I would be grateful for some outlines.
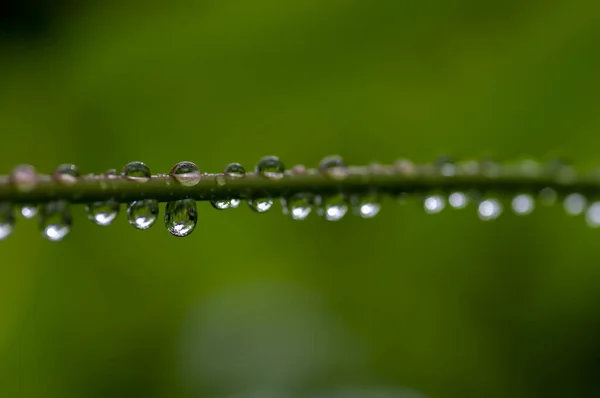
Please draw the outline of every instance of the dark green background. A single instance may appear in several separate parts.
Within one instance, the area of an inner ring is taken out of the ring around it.
[[[403,207],[387,199],[378,218],[363,220],[350,216],[336,224],[314,217],[299,223],[281,215],[279,204],[269,214],[255,214],[246,207],[221,213],[201,202],[197,230],[185,240],[171,237],[160,223],[147,231],[133,230],[122,215],[112,227],[100,228],[87,221],[82,207],[74,207],[75,223],[72,233],[60,244],[43,240],[34,221],[19,220],[13,236],[0,243],[0,396],[5,397],[531,397],[600,396],[600,231],[588,228],[582,218],[567,217],[560,206],[539,209],[522,219],[507,212],[496,222],[480,222],[474,208],[426,216],[416,199]],[[600,3],[593,1],[499,1],[215,0],[211,1],[43,3],[6,9],[0,23],[0,166],[5,174],[18,163],[31,163],[44,173],[65,162],[77,163],[83,172],[98,172],[140,159],[155,172],[165,172],[182,159],[196,162],[203,171],[219,171],[232,160],[250,167],[263,155],[277,155],[290,167],[299,163],[314,167],[325,154],[342,154],[348,163],[391,162],[400,157],[429,162],[444,153],[460,158],[492,156],[498,159],[566,157],[583,166],[599,164],[600,129]]]

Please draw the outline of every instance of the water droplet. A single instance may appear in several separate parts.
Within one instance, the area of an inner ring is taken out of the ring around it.
[[[47,202],[41,206],[39,216],[40,228],[44,237],[51,241],[60,241],[69,233],[72,225],[72,218],[69,208],[69,204],[65,201]]]
[[[219,186],[223,186],[226,185],[227,181],[227,178],[223,175],[217,175],[216,177],[216,181]]]
[[[263,213],[271,209],[271,208],[273,204],[273,199],[268,197],[265,197],[261,198],[256,198],[248,199],[248,203],[251,209],[259,213]]]
[[[28,192],[34,189],[37,185],[39,181],[39,178],[36,171],[34,167],[30,165],[21,165],[14,168],[10,175],[9,179],[11,184],[19,191],[24,192]]]
[[[318,168],[320,173],[325,174],[332,178],[340,180],[345,179],[348,175],[349,172],[342,158],[336,154],[332,156],[328,156],[322,159],[320,163]]]
[[[147,199],[143,200],[135,201],[128,205],[127,211],[128,221],[133,227],[141,230],[145,230],[149,228],[154,224],[158,217],[159,209],[158,201],[151,199]]]
[[[35,205],[23,205],[20,210],[22,216],[27,219],[31,219],[35,217],[38,213],[38,207]]]
[[[539,199],[541,203],[545,206],[550,206],[554,205],[557,199],[557,194],[555,190],[549,187],[547,187],[542,189],[539,193]]]
[[[451,207],[455,208],[456,209],[461,209],[465,208],[468,204],[469,202],[469,198],[465,193],[461,192],[454,192],[449,195],[448,201]]]
[[[119,213],[120,209],[120,203],[113,200],[111,200],[104,202],[94,202],[90,204],[86,205],[86,209],[89,220],[100,226],[107,226],[111,224],[117,217]]]
[[[375,195],[353,195],[350,200],[352,205],[353,213],[363,218],[371,218],[376,216],[380,212],[381,206],[378,197]]]
[[[513,198],[511,205],[514,212],[519,215],[528,215],[533,211],[535,207],[535,203],[534,199],[531,195],[527,194],[519,194]]]
[[[282,207],[284,210],[284,214],[290,215],[292,219],[297,220],[302,220],[306,219],[311,212],[313,207],[313,201],[310,195],[300,193],[287,198],[281,198]]]
[[[485,221],[492,220],[498,218],[502,212],[502,205],[498,200],[494,199],[487,199],[482,201],[479,205],[478,210],[479,218]]]
[[[199,183],[201,176],[198,166],[192,162],[186,161],[177,164],[172,168],[170,172],[170,176],[177,180],[181,185],[186,186],[193,186]]]
[[[587,203],[587,199],[582,195],[578,193],[574,193],[567,196],[564,200],[564,206],[566,213],[573,216],[582,214],[585,210]]]
[[[167,203],[164,218],[164,222],[167,229],[173,236],[183,237],[189,235],[194,231],[197,223],[197,216],[196,201],[192,199],[185,199]]]
[[[134,161],[127,164],[123,167],[121,174],[122,176],[134,181],[140,182],[144,182],[149,181],[151,177],[151,173],[149,168],[142,162],[138,161]]]
[[[244,176],[246,172],[244,168],[241,164],[237,163],[229,163],[224,170],[224,174],[231,178],[240,178]]]
[[[78,168],[73,164],[62,164],[57,167],[53,173],[52,176],[53,179],[58,182],[65,185],[71,185],[77,182],[80,175]]]
[[[437,195],[433,195],[428,197],[424,200],[424,208],[427,214],[433,214],[441,212],[445,207],[446,203],[444,197]]]
[[[343,194],[337,194],[333,195],[324,197],[320,196],[316,198],[317,210],[317,214],[323,216],[328,221],[337,221],[343,218],[346,214],[348,210],[348,204],[346,199]]]
[[[7,202],[0,202],[0,240],[6,239],[12,232],[14,228],[15,221],[15,217],[14,208],[12,204]]]
[[[589,226],[593,228],[595,228],[600,227],[600,202],[595,202],[591,204],[586,213],[586,220]]]
[[[230,208],[238,208],[241,202],[241,199],[235,198],[230,200]]]
[[[229,208],[232,207],[231,204],[232,200],[226,199],[221,198],[219,199],[211,199],[210,202],[212,206],[216,209],[220,210],[224,210]]]
[[[255,172],[267,178],[274,179],[281,179],[284,175],[285,167],[283,163],[277,157],[273,156],[268,156],[261,159],[258,163],[255,168]]]
[[[440,174],[447,177],[454,176],[456,173],[456,166],[453,160],[448,156],[444,155],[444,156],[439,157],[435,163],[438,169]]]

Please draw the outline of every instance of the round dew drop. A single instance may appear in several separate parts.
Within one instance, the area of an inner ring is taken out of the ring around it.
[[[227,209],[231,207],[231,201],[227,199],[211,199],[210,202],[213,207],[218,210],[223,210]]]
[[[158,201],[151,199],[145,199],[143,200],[135,201],[128,205],[127,212],[128,223],[139,230],[145,230],[151,227],[157,219],[159,214],[159,208]]]
[[[119,213],[120,209],[120,203],[113,200],[103,202],[96,202],[86,205],[86,209],[88,217],[88,219],[97,225],[102,226],[107,226],[111,224],[117,217]]]
[[[38,213],[38,207],[34,205],[23,205],[20,210],[21,215],[25,218],[27,219],[31,219],[35,217]]]
[[[528,215],[533,211],[535,207],[535,203],[534,199],[531,195],[527,194],[519,194],[513,198],[512,203],[512,208],[516,215]]]
[[[39,220],[41,232],[44,237],[51,241],[60,241],[69,233],[72,225],[72,219],[68,203],[64,201],[56,201],[43,204],[40,208]]]
[[[79,171],[76,165],[72,164],[62,164],[57,167],[52,175],[53,179],[58,182],[65,185],[71,185],[77,182],[80,175]]]
[[[248,199],[248,204],[252,210],[253,210],[258,213],[263,213],[271,209],[271,208],[273,204],[273,200],[274,199],[266,197],[268,198],[256,198]]]
[[[458,209],[462,209],[466,207],[467,206],[469,202],[469,198],[468,197],[465,193],[461,192],[454,192],[449,195],[449,196],[448,200],[449,204],[452,208]]]
[[[185,199],[167,203],[164,218],[164,222],[167,229],[172,235],[179,237],[183,237],[187,236],[193,232],[197,223],[197,214],[196,201],[192,199]]]
[[[326,175],[334,179],[342,180],[347,177],[348,171],[343,160],[341,156],[335,155],[331,155],[333,156],[328,156],[322,159],[320,163],[318,168],[320,173]]]
[[[573,216],[582,214],[584,212],[587,205],[587,199],[582,195],[578,193],[574,193],[567,196],[564,200],[564,206],[566,213]]]
[[[198,184],[201,178],[201,175],[198,166],[191,162],[185,161],[177,164],[172,168],[170,172],[170,176],[177,180],[181,185],[186,186],[193,186]]]
[[[379,200],[376,195],[371,195],[363,196],[355,195],[351,197],[351,201],[354,214],[358,215],[363,218],[371,218],[376,216],[380,212],[381,206]]]
[[[348,210],[348,204],[343,194],[335,194],[335,195],[323,197],[317,197],[318,208],[318,214],[323,216],[327,221],[338,221],[342,219],[346,214]]]
[[[498,200],[494,199],[486,199],[481,202],[478,207],[478,215],[481,220],[486,221],[492,220],[498,218],[502,212],[502,205]]]
[[[437,195],[433,195],[428,197],[424,201],[424,209],[426,213],[431,214],[435,214],[441,212],[445,208],[446,204],[444,197]]]
[[[268,156],[261,159],[257,164],[255,168],[255,172],[260,175],[267,178],[272,179],[279,179],[284,176],[285,168],[284,164],[277,157],[273,156]]]
[[[303,220],[308,217],[312,210],[313,204],[310,195],[306,194],[297,194],[287,198],[281,198],[282,207],[285,215],[289,215],[292,219],[297,220]]]
[[[21,192],[28,192],[36,188],[39,181],[39,178],[36,171],[34,167],[29,165],[21,165],[14,168],[9,177],[11,185]]]
[[[142,162],[138,161],[134,161],[127,164],[123,167],[121,174],[124,177],[133,181],[142,182],[149,181],[151,177],[151,173],[149,168]]]
[[[237,163],[229,163],[224,170],[224,174],[231,178],[240,178],[244,176],[246,172],[244,168],[241,164]]]
[[[587,210],[586,215],[586,220],[589,226],[593,228],[597,228],[600,227],[600,202],[593,202]]]
[[[12,204],[7,202],[0,202],[0,240],[6,239],[12,232],[14,228],[15,220],[15,215],[14,208]]]

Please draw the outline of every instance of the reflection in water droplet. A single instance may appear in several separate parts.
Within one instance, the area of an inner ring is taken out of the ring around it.
[[[273,204],[273,199],[271,198],[265,197],[267,198],[256,198],[248,199],[248,204],[252,210],[253,210],[259,213],[262,213],[267,211],[270,210]]]
[[[15,215],[14,208],[12,204],[7,202],[0,202],[0,240],[6,239],[12,232],[14,228],[15,220]]]
[[[285,215],[290,215],[292,219],[297,220],[305,220],[312,211],[313,203],[311,196],[308,194],[297,194],[287,198],[281,198],[282,207]]]
[[[57,167],[53,173],[52,176],[53,179],[58,182],[67,185],[71,185],[77,182],[80,175],[78,168],[73,164],[62,164]]]
[[[533,211],[535,207],[535,203],[534,199],[531,195],[527,194],[519,194],[513,198],[512,203],[512,208],[515,214],[522,215],[528,215]]]
[[[550,206],[554,205],[557,199],[557,194],[555,190],[551,188],[547,187],[542,189],[539,193],[539,197],[540,203],[541,203],[545,206]]]
[[[23,192],[27,192],[33,190],[37,185],[39,181],[39,178],[34,167],[30,165],[21,165],[14,168],[10,175],[9,179],[11,184],[19,191]]]
[[[31,219],[35,217],[38,213],[38,207],[34,205],[23,205],[20,211],[22,216],[27,219]]]
[[[239,163],[229,163],[224,170],[224,174],[231,178],[239,178],[244,176],[246,172],[245,171],[244,167]]]
[[[224,210],[230,208],[231,206],[231,201],[227,199],[221,199],[211,199],[210,202],[212,206],[216,209],[220,210]]]
[[[117,217],[119,213],[120,209],[120,204],[114,200],[110,200],[105,202],[96,202],[86,205],[86,210],[89,220],[100,226],[107,226],[111,224]]]
[[[461,192],[454,192],[449,195],[448,201],[451,207],[452,207],[456,209],[461,209],[465,208],[468,204],[469,200],[468,196],[465,193]]]
[[[192,162],[186,161],[175,164],[170,172],[170,176],[172,177],[182,185],[185,186],[193,186],[199,183],[201,177],[199,169],[197,165]]]
[[[593,202],[587,210],[586,215],[586,220],[589,226],[593,228],[595,228],[600,227],[600,202]]]
[[[237,198],[230,200],[230,208],[238,208],[241,202],[241,200]]]
[[[494,199],[487,199],[482,201],[479,205],[478,210],[479,218],[485,221],[492,220],[498,218],[502,212],[502,205],[498,200]]]
[[[128,205],[127,212],[128,222],[134,227],[140,230],[145,230],[149,228],[154,224],[158,217],[159,211],[158,201],[151,199],[147,199],[143,200],[135,201]]]
[[[121,174],[122,176],[134,181],[141,182],[145,182],[150,180],[151,174],[150,169],[142,162],[138,161],[134,161],[127,164],[123,167]]]
[[[281,179],[284,175],[285,167],[283,163],[277,157],[273,156],[268,156],[261,159],[257,164],[255,168],[255,172],[267,178],[274,179]]]
[[[197,223],[197,216],[196,201],[192,199],[185,199],[167,203],[164,218],[164,222],[167,229],[172,235],[179,237],[187,236],[193,232]]]
[[[348,204],[346,199],[343,194],[334,194],[334,195],[323,197],[324,196],[319,196],[315,198],[315,202],[317,206],[317,214],[324,217],[328,221],[337,221],[343,218],[346,214],[348,210]]]
[[[331,155],[333,156],[328,156],[322,159],[320,163],[318,168],[320,173],[325,174],[335,179],[341,180],[346,178],[349,172],[341,156],[335,155]]]
[[[445,200],[442,196],[438,195],[434,195],[427,197],[424,201],[424,210],[429,214],[433,214],[441,212],[446,206]]]
[[[69,233],[72,225],[72,218],[69,208],[69,204],[65,201],[56,201],[54,202],[49,202],[41,205],[39,213],[39,220],[41,232],[44,237],[51,241],[60,241]]]
[[[358,215],[363,218],[371,218],[376,216],[379,212],[381,208],[380,204],[379,199],[375,194],[360,196],[362,195],[353,195],[350,200],[351,200],[352,208],[354,214]]]
[[[578,193],[574,193],[567,196],[564,200],[564,206],[566,213],[573,216],[582,214],[585,210],[587,203],[587,199],[582,195]]]

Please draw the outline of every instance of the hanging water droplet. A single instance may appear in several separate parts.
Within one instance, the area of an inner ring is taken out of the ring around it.
[[[564,207],[567,214],[575,216],[576,215],[582,214],[585,210],[587,203],[587,199],[582,195],[578,193],[573,193],[564,198]]]
[[[445,207],[446,203],[444,197],[437,195],[431,195],[424,200],[424,210],[429,214],[433,214],[441,212]]]
[[[69,208],[69,204],[65,201],[47,202],[41,206],[39,216],[40,228],[44,237],[51,241],[61,241],[70,231],[72,223],[72,218]]]
[[[478,207],[479,218],[484,221],[492,220],[498,218],[502,212],[502,205],[498,200],[494,199],[486,199],[481,202]]]
[[[350,200],[352,205],[353,213],[363,218],[370,218],[374,217],[380,212],[381,206],[377,195],[371,195],[353,195]]]
[[[31,219],[35,217],[38,213],[38,207],[35,205],[23,205],[20,210],[20,212],[23,217],[27,219]]]
[[[327,221],[337,221],[343,218],[346,214],[348,210],[348,204],[346,199],[343,194],[337,194],[329,196],[320,196],[315,198],[317,206],[317,214],[324,217]]]
[[[593,228],[595,228],[600,227],[600,202],[595,202],[591,204],[587,210],[586,215],[586,220],[589,226]]]
[[[454,192],[449,195],[448,201],[451,207],[452,207],[456,209],[461,209],[465,208],[468,204],[469,200],[468,196],[465,193],[461,192]]]
[[[238,208],[241,202],[241,200],[237,198],[230,200],[230,208]]]
[[[229,163],[224,170],[224,174],[231,178],[240,178],[244,176],[246,172],[243,166],[239,163]]]
[[[320,163],[318,168],[320,173],[327,175],[332,178],[336,179],[341,180],[346,178],[349,172],[341,156],[335,155],[331,155],[333,156],[328,156],[322,159]]]
[[[12,204],[7,202],[0,202],[0,240],[6,239],[12,232],[14,228],[15,221],[15,217],[14,208]]]
[[[19,165],[13,169],[10,175],[9,179],[11,184],[19,191],[24,192],[28,192],[34,189],[37,185],[39,181],[39,177],[34,167],[30,165]]]
[[[192,162],[186,161],[177,164],[172,168],[170,172],[170,176],[177,180],[181,185],[186,186],[193,186],[199,183],[201,176],[198,166]]]
[[[179,237],[187,236],[193,232],[197,223],[197,216],[196,201],[192,199],[185,199],[167,203],[164,218],[164,222],[167,229],[172,235]]]
[[[533,211],[535,207],[535,203],[534,199],[531,195],[527,194],[519,194],[513,198],[512,203],[512,208],[515,214],[522,215],[528,215]]]
[[[62,164],[57,167],[53,173],[52,176],[53,179],[58,182],[65,185],[71,185],[77,182],[80,175],[79,171],[76,165],[72,164]]]
[[[456,167],[455,163],[452,158],[446,155],[443,155],[438,158],[435,163],[436,167],[438,168],[439,172],[442,176],[448,177],[456,175]]]
[[[133,227],[141,230],[145,230],[149,228],[154,224],[158,217],[159,211],[158,201],[151,199],[147,199],[143,200],[135,201],[128,205],[127,211],[128,221]]]
[[[111,224],[117,217],[119,213],[120,209],[120,203],[113,200],[111,200],[104,202],[94,202],[90,204],[86,205],[86,209],[89,220],[100,226],[107,226]]]
[[[231,200],[221,198],[219,199],[211,199],[210,202],[212,206],[216,209],[220,210],[224,210],[229,208],[232,207],[231,204]]]
[[[292,219],[297,220],[302,220],[306,219],[311,212],[313,205],[313,201],[310,194],[297,194],[287,198],[281,198],[282,207],[285,215],[290,215]]]
[[[255,168],[256,173],[270,179],[281,179],[284,175],[285,167],[283,163],[277,157],[273,156],[268,156],[261,159],[257,164]]]
[[[122,176],[134,181],[140,182],[144,182],[149,181],[151,177],[151,173],[149,168],[142,162],[138,161],[134,161],[127,164],[123,167],[121,174]]]
[[[271,208],[273,204],[273,199],[268,197],[264,197],[262,198],[256,198],[248,199],[248,204],[252,210],[253,210],[259,213],[263,213],[271,209]]]
[[[539,193],[539,197],[540,203],[541,203],[545,206],[550,206],[554,205],[557,199],[557,194],[555,190],[549,187],[547,187],[542,189]]]

